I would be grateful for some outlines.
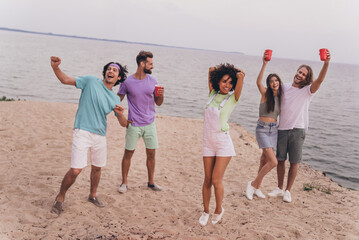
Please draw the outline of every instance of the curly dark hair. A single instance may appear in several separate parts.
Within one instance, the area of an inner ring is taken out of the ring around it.
[[[236,86],[237,82],[237,79],[236,74],[238,71],[234,66],[234,65],[227,63],[221,64],[216,66],[214,70],[210,73],[210,81],[214,90],[218,92],[220,90],[219,87],[219,83],[221,79],[224,75],[228,74],[232,80],[232,83],[233,85],[231,90],[234,90]]]
[[[126,65],[122,66],[122,65],[116,62],[110,62],[104,66],[103,71],[103,76],[105,79],[105,75],[108,68],[110,64],[117,64],[120,68],[121,69],[119,75],[122,78],[116,82],[114,86],[118,85],[120,83],[124,82],[126,80],[128,71]]]
[[[314,76],[313,75],[313,71],[311,67],[307,65],[303,64],[298,67],[297,71],[302,68],[303,68],[307,69],[308,73],[304,82],[302,82],[299,84],[299,88],[302,88],[306,86],[311,84],[313,81]]]
[[[266,109],[268,113],[274,111],[275,103],[273,91],[271,87],[270,86],[270,81],[272,77],[274,77],[278,79],[280,85],[279,86],[278,92],[277,95],[279,101],[279,105],[280,107],[280,102],[282,90],[282,82],[280,78],[276,73],[271,73],[273,74],[269,74],[266,80],[267,89],[265,93],[267,109]]]

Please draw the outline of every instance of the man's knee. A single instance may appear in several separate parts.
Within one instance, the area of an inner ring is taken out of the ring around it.
[[[156,160],[155,159],[155,149],[146,149],[147,160],[152,161]]]
[[[75,168],[71,168],[70,171],[69,171],[72,176],[76,177],[81,173],[82,169]]]
[[[135,150],[128,150],[126,148],[123,156],[123,161],[130,161],[133,155]]]

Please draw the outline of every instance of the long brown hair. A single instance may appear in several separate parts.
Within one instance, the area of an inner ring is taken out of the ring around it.
[[[279,106],[280,104],[280,100],[282,89],[282,82],[279,76],[275,73],[271,74],[269,74],[266,80],[267,89],[265,93],[266,103],[267,107],[267,111],[268,113],[274,111],[275,104],[275,100],[273,91],[271,87],[270,86],[270,81],[272,77],[274,77],[278,79],[280,85],[278,90],[277,95],[279,102]]]
[[[297,70],[297,71],[302,68],[303,68],[307,69],[308,73],[304,82],[302,82],[299,84],[299,88],[302,88],[306,86],[311,84],[313,81],[313,72],[311,67],[307,65],[303,64],[304,65],[300,65],[298,69]]]

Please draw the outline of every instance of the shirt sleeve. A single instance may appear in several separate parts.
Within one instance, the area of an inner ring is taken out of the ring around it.
[[[81,76],[75,77],[76,84],[76,88],[83,89],[84,89],[88,82],[91,78],[93,76],[86,75],[88,76]]]
[[[127,93],[127,87],[126,82],[124,82],[120,84],[120,88],[119,89],[118,94],[122,95],[126,95]]]

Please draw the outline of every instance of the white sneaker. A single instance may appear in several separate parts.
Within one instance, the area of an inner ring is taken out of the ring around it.
[[[118,187],[118,192],[121,193],[126,193],[127,192],[127,188],[128,188],[126,184],[121,184],[119,188]]]
[[[199,217],[199,221],[200,225],[205,226],[207,224],[209,217],[209,213],[203,212],[200,218]]]
[[[258,198],[266,199],[264,198],[266,198],[264,194],[262,193],[260,189],[256,189],[254,193]]]
[[[284,192],[283,201],[289,203],[292,201],[292,200],[290,192],[287,190]]]
[[[253,199],[253,195],[256,189],[252,186],[251,185],[252,181],[249,181],[247,185],[246,192],[246,197],[250,200],[252,200]]]
[[[272,191],[273,192],[268,193],[268,196],[273,197],[283,196],[284,195],[284,191],[278,187],[277,188]]]
[[[211,220],[212,224],[216,224],[221,221],[222,217],[224,213],[224,209],[222,206],[222,210],[220,214],[214,214],[213,213],[212,218]]]

